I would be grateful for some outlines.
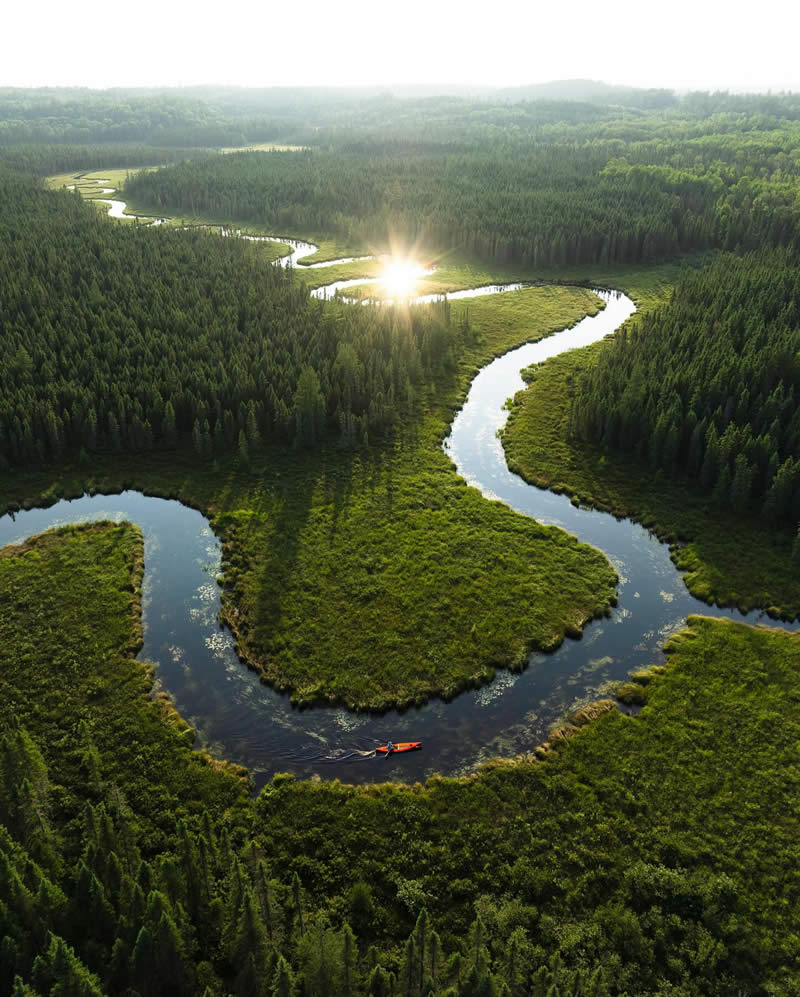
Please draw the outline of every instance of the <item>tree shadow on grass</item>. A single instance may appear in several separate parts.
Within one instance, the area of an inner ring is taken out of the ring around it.
[[[237,539],[246,552],[248,566],[255,579],[254,592],[255,598],[251,600],[249,628],[258,646],[254,650],[269,654],[274,637],[280,627],[286,597],[291,591],[301,545],[302,536],[311,513],[319,468],[310,466],[284,480],[274,482],[270,501],[264,503],[257,514],[253,515]]]

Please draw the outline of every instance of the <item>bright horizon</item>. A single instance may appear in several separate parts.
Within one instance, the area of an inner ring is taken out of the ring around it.
[[[656,12],[633,0],[612,0],[602,7],[584,0],[557,7],[501,0],[479,17],[465,4],[409,0],[397,5],[345,0],[336,5],[312,0],[293,7],[232,0],[222,5],[142,0],[134,7],[73,7],[47,0],[37,5],[12,4],[2,15],[3,41],[0,45],[0,86],[159,87],[210,85],[253,87],[465,86],[506,87],[578,78],[632,86],[701,89],[800,91],[800,63],[795,52],[800,25],[800,6],[768,0],[746,14],[740,9],[680,0]]]

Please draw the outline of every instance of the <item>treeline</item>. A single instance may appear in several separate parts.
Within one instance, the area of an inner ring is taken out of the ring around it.
[[[678,98],[673,92],[608,86],[587,81],[564,81],[553,85],[470,92],[459,88],[401,88],[395,93],[371,88],[281,88],[253,89],[214,87],[94,90],[67,88],[0,88],[0,147],[24,143],[146,143],[158,146],[213,147],[277,141],[319,145],[340,144],[349,136],[398,136],[415,141],[439,138],[470,143],[515,139],[549,139],[571,129],[571,138],[580,142],[613,135],[632,142],[636,136],[706,133],[711,122],[718,132],[781,129],[800,121],[800,94],[748,94],[694,92]]]
[[[145,451],[191,438],[200,456],[208,457],[237,448],[244,463],[261,440],[314,447],[329,438],[351,447],[390,431],[399,415],[410,408],[420,383],[452,372],[465,328],[450,322],[446,304],[408,309],[357,308],[315,301],[288,270],[264,264],[253,244],[201,231],[174,231],[108,223],[76,195],[43,191],[31,179],[0,172],[0,317],[4,333],[0,347],[0,454],[4,467],[105,448],[117,451]]]
[[[761,246],[794,244],[799,236],[800,210],[795,196],[800,132],[791,124],[785,132],[751,135],[743,123],[732,133],[694,135],[687,123],[682,137],[643,132],[634,142],[615,134],[586,141],[563,124],[549,139],[495,137],[481,128],[448,141],[444,135],[404,139],[340,132],[326,149],[204,157],[129,179],[127,194],[159,212],[181,212],[255,221],[282,231],[337,234],[348,240],[372,243],[389,239],[469,250],[497,262],[560,266],[584,263],[649,263],[690,251],[718,248],[740,251]]]
[[[0,147],[24,143],[122,143],[143,142],[158,146],[214,147],[273,140],[282,133],[285,125],[267,115],[232,115],[195,96],[179,93],[127,93],[123,91],[24,90],[0,89]]]
[[[82,145],[27,143],[0,148],[0,165],[16,170],[42,177],[54,174],[73,172],[89,172],[93,170],[145,166],[181,161],[196,153],[189,149],[162,147],[157,150],[150,146],[136,144],[126,145]]]
[[[569,429],[576,436],[633,453],[665,475],[688,477],[720,504],[741,512],[758,509],[767,521],[794,524],[800,521],[800,261],[797,254],[784,250],[721,257],[703,270],[686,272],[667,307],[642,316],[628,331],[621,331],[582,378],[570,405]]]

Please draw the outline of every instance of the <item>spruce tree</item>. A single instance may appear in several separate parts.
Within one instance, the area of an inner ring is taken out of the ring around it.
[[[238,465],[241,470],[246,471],[250,469],[250,454],[245,432],[242,428],[239,433],[238,444]]]
[[[291,971],[289,965],[283,956],[279,956],[272,982],[271,997],[291,997],[293,984]],[[382,997],[376,994],[375,997]]]

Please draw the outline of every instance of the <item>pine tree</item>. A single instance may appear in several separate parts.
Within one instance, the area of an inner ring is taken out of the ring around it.
[[[248,410],[246,432],[247,439],[251,450],[257,450],[261,443],[261,435],[259,430],[256,412],[255,403],[251,400],[248,406]]]
[[[71,947],[60,937],[51,934],[46,952],[35,959],[32,974],[33,985],[41,994],[66,995],[70,997],[102,997],[102,991],[98,980],[80,961]]]
[[[294,397],[295,437],[295,444],[299,446],[314,447],[319,441],[323,433],[325,414],[325,402],[321,390],[319,376],[312,366],[305,366],[301,372]]]
[[[238,446],[238,465],[241,470],[246,471],[250,469],[250,455],[245,431],[243,429],[239,431]]]
[[[13,983],[13,987],[10,988],[10,997],[41,997],[40,993],[32,987],[24,983],[21,977],[16,976]]]
[[[743,514],[749,506],[753,475],[752,469],[744,454],[738,454],[735,460],[735,466],[730,499],[732,508],[738,513]]]
[[[139,932],[136,941],[131,962],[131,975],[141,996],[148,997],[153,993],[157,993],[156,984],[152,974],[155,957],[155,944],[153,936],[149,928],[145,924]]]
[[[526,944],[525,931],[518,926],[511,934],[507,943],[506,956],[506,979],[511,997],[518,997],[522,992],[524,970],[523,965],[523,949]]]
[[[342,981],[344,997],[354,997],[357,977],[357,946],[355,936],[346,921],[341,930],[342,950]]]
[[[291,997],[293,985],[292,976],[290,968],[283,956],[279,956],[272,982],[272,988],[271,997]],[[375,995],[375,997],[381,997],[381,995]]]
[[[292,879],[291,885],[295,919],[300,937],[304,935],[304,924],[301,891],[301,886],[298,874],[294,872]]]
[[[364,881],[359,881],[351,888],[348,897],[348,905],[349,917],[358,935],[363,938],[368,935],[374,919],[374,907],[371,888]]]
[[[175,412],[171,401],[167,400],[165,407],[162,425],[162,431],[164,435],[164,439],[168,446],[173,447],[177,444],[177,430]]]
[[[123,992],[128,987],[130,976],[131,953],[127,942],[122,938],[118,937],[114,943],[106,983],[107,988],[113,992]]]
[[[203,453],[203,441],[201,425],[198,419],[195,419],[193,424],[192,435],[193,447],[196,454],[201,457]]]
[[[268,943],[266,931],[259,915],[258,906],[251,887],[245,886],[240,913],[230,949],[230,961],[233,966],[242,966],[248,956],[252,957],[258,978],[263,978],[266,972],[268,949]]]
[[[19,957],[17,944],[11,936],[6,934],[0,940],[0,992],[10,992],[17,969],[17,961]],[[7,880],[3,880],[8,887]]]
[[[717,506],[730,506],[732,479],[730,469],[726,462],[721,468],[713,493],[713,500]]]
[[[270,942],[274,942],[275,932],[274,905],[271,886],[269,881],[266,863],[263,859],[259,859],[255,870],[256,891],[259,902],[262,917]]]
[[[369,976],[368,980],[367,993],[374,997],[391,997],[394,988],[392,982],[391,975],[378,964],[373,969]]]

